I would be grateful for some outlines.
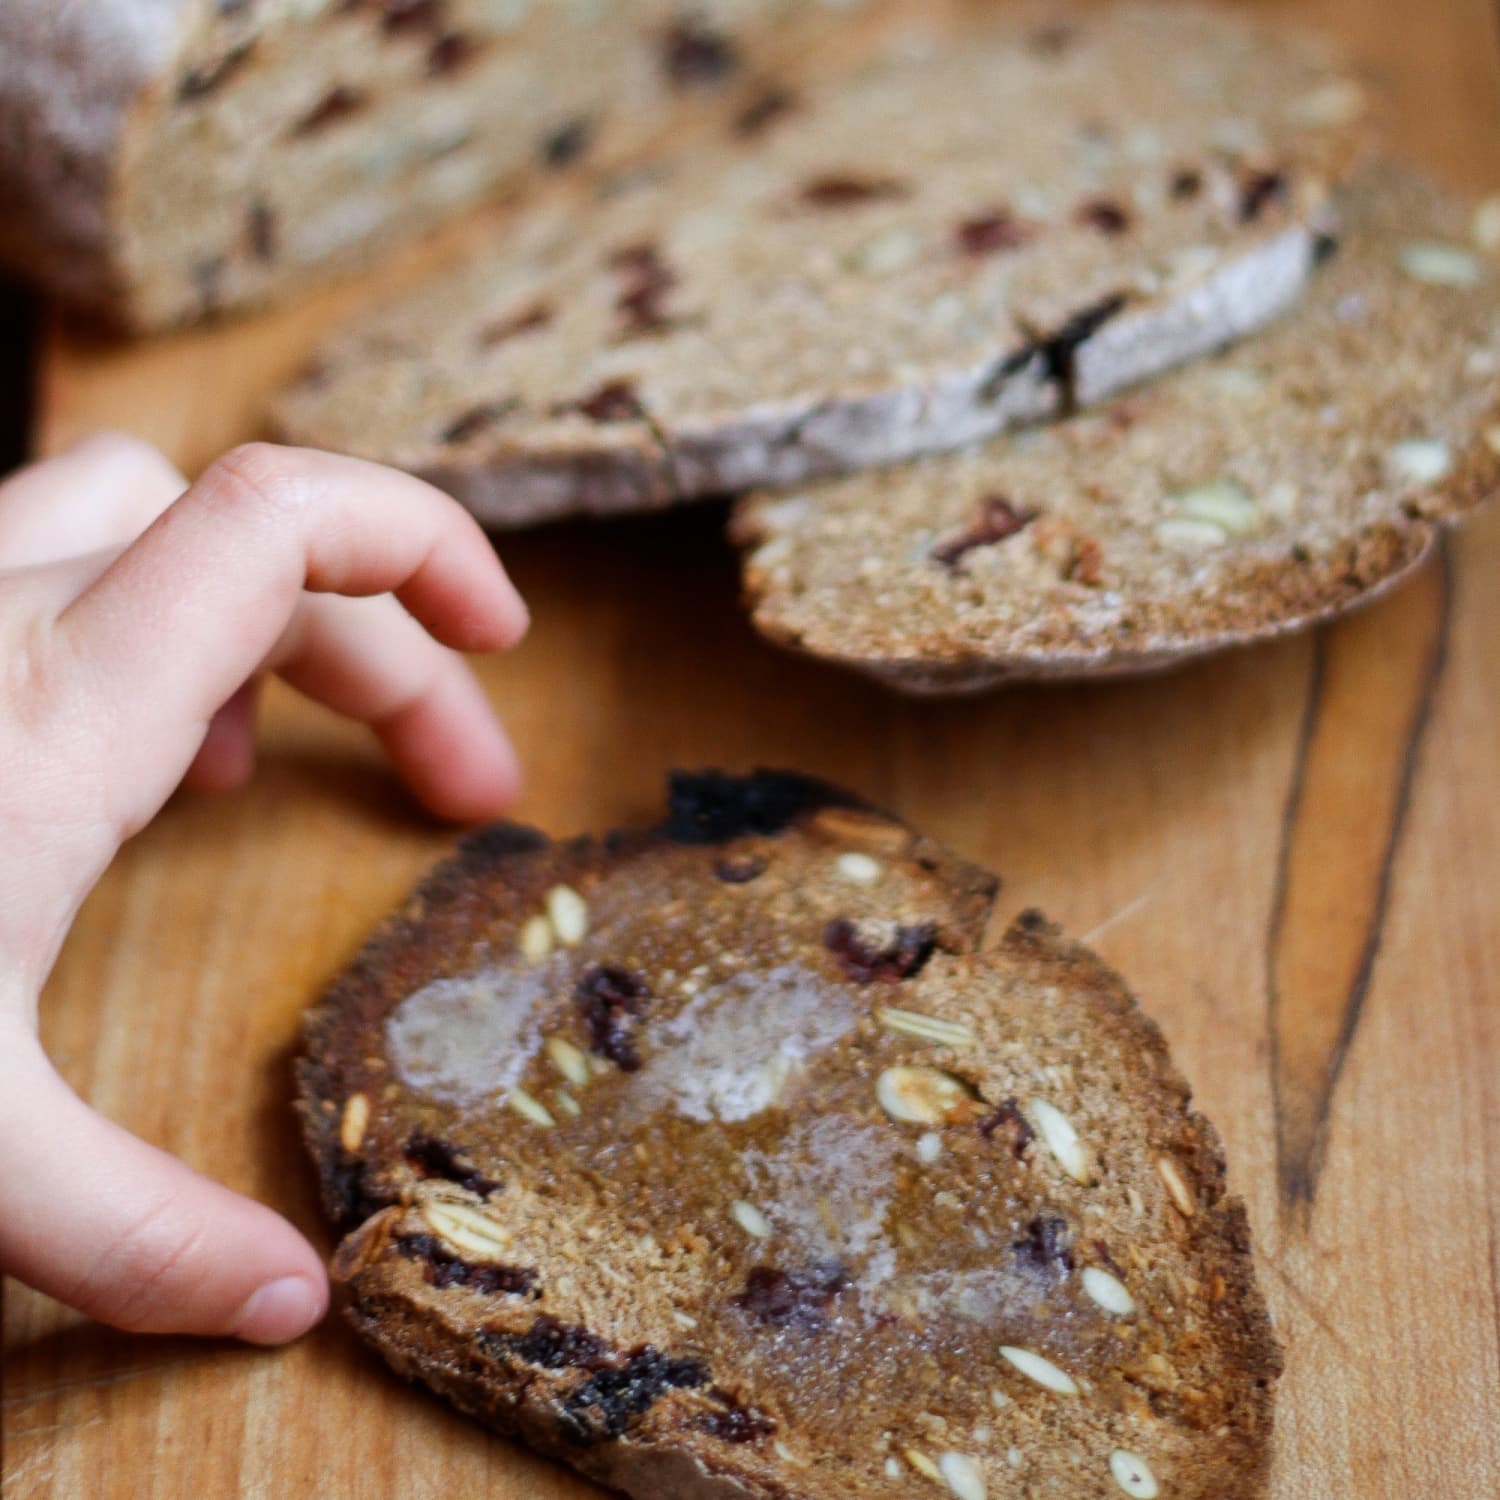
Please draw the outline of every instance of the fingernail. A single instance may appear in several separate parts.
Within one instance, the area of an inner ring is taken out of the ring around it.
[[[285,1343],[300,1336],[318,1321],[323,1312],[322,1297],[301,1277],[285,1277],[264,1284],[244,1303],[232,1329],[236,1336],[249,1342],[270,1345]]]

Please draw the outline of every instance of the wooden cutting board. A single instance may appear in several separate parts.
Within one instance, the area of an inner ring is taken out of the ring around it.
[[[713,507],[632,524],[555,529],[502,544],[537,621],[523,649],[480,668],[530,767],[521,817],[560,833],[650,817],[668,766],[783,764],[846,782],[1005,875],[1004,910],[1039,905],[1131,976],[1229,1144],[1232,1184],[1249,1201],[1265,1287],[1287,1348],[1275,1493],[1279,1500],[1490,1500],[1500,1492],[1500,578],[1500,508],[1478,519],[1408,588],[1328,631],[1137,684],[1019,691],[970,703],[914,705],[758,642],[735,607],[736,574]],[[126,849],[83,911],[44,1001],[45,1040],[68,1078],[108,1116],[287,1214],[327,1246],[289,1114],[289,1056],[300,1011],[450,836],[412,810],[363,736],[282,692],[267,700],[263,765],[252,787],[228,798],[184,795]],[[3,1485],[7,1497],[316,1496],[580,1500],[596,1491],[481,1431],[387,1374],[335,1319],[287,1352],[117,1335],[11,1283],[3,1299]],[[104,423],[150,436],[191,472],[254,429],[257,404],[335,314],[444,252],[439,247],[379,279],[273,316],[142,347],[110,347],[58,328],[43,359],[40,450]],[[1495,15],[1486,0],[1243,2],[1246,10],[1301,14],[1344,35],[1392,92],[1395,136],[1412,152],[1469,186],[1500,186],[1500,72]]]

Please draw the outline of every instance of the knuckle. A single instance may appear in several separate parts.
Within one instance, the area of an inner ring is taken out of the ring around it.
[[[3,657],[0,661],[0,698],[10,735],[22,742],[50,746],[55,738],[51,730],[70,704],[65,694],[66,675],[58,659],[52,619],[38,611],[17,623],[5,635]]]
[[[110,1241],[67,1299],[74,1306],[93,1318],[132,1332],[178,1325],[181,1310],[193,1300],[192,1295],[205,1278],[200,1253],[202,1229],[179,1211],[171,1198],[158,1202]]]
[[[242,514],[248,511],[274,524],[294,517],[306,507],[309,487],[292,451],[267,442],[255,441],[237,446],[219,457],[204,475],[199,488],[211,503]]]

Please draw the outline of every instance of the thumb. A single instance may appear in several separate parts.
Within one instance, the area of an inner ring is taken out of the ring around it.
[[[96,1319],[132,1331],[234,1335],[254,1343],[277,1344],[298,1337],[321,1318],[328,1304],[327,1280],[319,1257],[297,1231],[276,1213],[215,1183],[94,1113],[62,1082],[31,1033],[7,1027],[0,1044],[8,1086],[0,1103],[0,1141],[4,1141],[6,1166],[0,1181],[0,1269]]]

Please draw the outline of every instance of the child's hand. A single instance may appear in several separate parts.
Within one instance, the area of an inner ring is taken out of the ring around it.
[[[91,1112],[55,1074],[37,1040],[37,997],[80,904],[122,843],[149,821],[184,777],[199,786],[234,787],[251,773],[255,677],[267,669],[340,712],[369,723],[416,794],[439,814],[462,819],[494,814],[512,798],[519,782],[513,753],[477,684],[452,650],[490,651],[514,645],[527,627],[524,607],[480,529],[453,503],[420,482],[368,464],[304,451],[250,445],[222,458],[189,490],[157,452],[131,439],[101,436],[0,485],[0,1155],[0,1268],[100,1319],[133,1330],[235,1334],[262,1343],[296,1337],[324,1313],[328,1289],[319,1256],[280,1216],[219,1186]]]

